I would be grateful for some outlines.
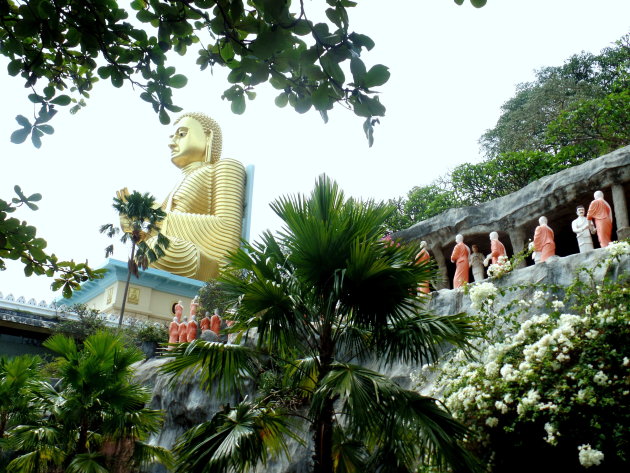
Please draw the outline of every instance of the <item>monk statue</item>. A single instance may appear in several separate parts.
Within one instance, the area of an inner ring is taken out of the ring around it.
[[[470,250],[467,245],[463,242],[463,236],[459,233],[455,238],[456,243],[451,256],[451,262],[456,263],[456,269],[453,281],[453,288],[456,289],[469,282],[469,262]]]
[[[220,335],[221,319],[219,315],[215,312],[210,319],[210,330],[214,332],[217,336]]]
[[[539,226],[535,228],[534,240],[533,240],[535,251],[540,254],[540,262],[545,262],[550,257],[555,255],[554,231],[547,225],[547,218],[542,215],[539,219]]]
[[[187,328],[187,342],[191,342],[197,338],[197,335],[198,325],[195,319],[195,315],[191,314],[188,321]]]
[[[170,144],[171,160],[181,171],[181,177],[162,205],[166,217],[161,225],[161,233],[169,238],[170,244],[164,255],[150,266],[177,275],[204,281],[214,278],[218,275],[219,267],[224,264],[226,255],[240,246],[245,190],[245,170],[242,164],[233,159],[221,159],[222,137],[220,128],[216,121],[200,113],[186,113],[176,121]],[[153,235],[148,241],[150,246],[158,237]]]
[[[199,299],[198,295],[196,295],[191,302],[190,307],[190,314],[191,316],[195,316],[197,315],[197,311],[200,304],[199,303]]]
[[[179,300],[175,306],[174,305],[175,316],[178,323],[181,323],[182,319],[183,307],[181,299],[180,302]]]
[[[589,220],[593,222],[597,233],[599,243],[602,248],[607,247],[611,240],[613,218],[610,205],[605,201],[603,192],[598,190],[594,194],[594,200],[590,203],[586,217]]]
[[[210,326],[211,322],[209,317],[209,312],[206,312],[204,317],[200,322],[200,328],[203,334],[204,330],[205,331],[210,329]]]
[[[479,250],[478,245],[474,244],[470,247],[472,248],[472,252],[469,257],[469,264],[472,269],[473,277],[475,282],[479,282],[485,279],[484,258],[483,254]]]
[[[423,263],[427,262],[430,258],[430,256],[426,249],[427,246],[426,241],[421,241],[421,248],[420,252],[416,256],[416,263]],[[417,290],[419,294],[427,294],[430,292],[429,281],[424,281],[419,285]]]
[[[169,326],[169,336],[168,343],[171,344],[177,343],[179,340],[179,322],[178,324],[177,316],[174,316],[172,321]],[[168,348],[171,349],[171,347]]]
[[[498,264],[501,256],[507,257],[505,246],[499,241],[498,232],[490,232],[489,236],[491,243],[491,253],[487,255],[483,263],[485,267],[488,266],[489,262],[492,261],[492,264]]]
[[[577,218],[572,221],[572,229],[576,236],[579,248],[579,252],[582,253],[594,249],[591,233],[594,233],[594,228],[592,223],[585,216],[586,212],[584,206],[579,205],[576,209]]]
[[[178,331],[178,341],[179,343],[183,343],[187,342],[187,322],[183,322],[179,324]]]

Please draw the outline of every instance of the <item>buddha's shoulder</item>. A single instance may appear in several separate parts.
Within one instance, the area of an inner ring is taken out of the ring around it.
[[[229,168],[242,170],[244,171],[245,169],[243,165],[240,161],[230,158],[223,158],[214,165],[218,168]]]

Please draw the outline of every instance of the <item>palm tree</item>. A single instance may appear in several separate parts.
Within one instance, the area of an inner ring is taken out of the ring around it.
[[[422,311],[423,299],[416,290],[420,282],[430,279],[435,271],[430,263],[415,264],[416,245],[401,245],[382,239],[382,228],[390,210],[384,205],[345,199],[337,185],[325,176],[320,177],[310,197],[283,197],[271,205],[286,225],[276,237],[267,232],[255,246],[242,249],[231,256],[230,270],[221,278],[223,287],[238,299],[235,332],[257,331],[257,346],[221,344],[199,340],[177,347],[166,355],[174,358],[164,367],[165,373],[178,374],[201,368],[201,383],[223,390],[242,390],[247,379],[255,376],[268,357],[287,375],[275,394],[253,401],[246,399],[235,407],[216,414],[212,420],[189,431],[175,449],[178,459],[177,472],[240,471],[267,458],[267,454],[286,449],[286,435],[299,436],[288,419],[303,419],[313,433],[313,471],[325,473],[348,471],[415,471],[420,461],[452,466],[457,472],[474,470],[474,462],[457,443],[467,431],[432,399],[398,386],[393,380],[364,366],[368,360],[377,360],[387,366],[399,361],[416,364],[434,361],[446,344],[467,348],[467,339],[476,330],[466,315],[436,316]],[[289,403],[287,393],[304,400]]]
[[[128,274],[125,287],[118,326],[122,325],[123,318],[131,276],[139,277],[139,269],[145,270],[151,263],[162,257],[169,244],[168,238],[159,232],[159,225],[167,215],[162,208],[156,204],[154,197],[148,193],[143,194],[134,190],[130,195],[125,189],[114,198],[113,208],[119,213],[123,234],[121,238],[122,244],[131,241],[131,249],[128,261]],[[113,224],[105,224],[100,227],[100,233],[104,233],[112,239],[121,230]],[[106,257],[110,256],[114,251],[113,245],[109,245],[106,249]],[[156,237],[151,239],[151,244],[146,243],[149,237]]]
[[[150,400],[150,391],[132,380],[132,364],[145,358],[138,349],[125,346],[119,335],[101,331],[87,338],[81,351],[72,338],[57,334],[44,342],[44,346],[60,355],[56,361],[61,381],[55,390],[48,384],[48,391],[40,390],[38,402],[45,406],[37,422],[17,426],[8,432],[10,444],[18,454],[8,465],[7,472],[31,473],[65,471],[78,473],[97,472],[125,472],[135,465],[159,461],[170,466],[170,455],[163,448],[146,445],[144,441],[150,433],[157,432],[161,425],[161,412],[144,407]]]

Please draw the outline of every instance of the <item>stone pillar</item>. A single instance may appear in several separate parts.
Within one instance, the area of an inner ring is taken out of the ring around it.
[[[628,212],[624,189],[622,185],[616,184],[611,186],[612,192],[612,203],[616,225],[617,235],[617,239],[620,240],[630,237],[630,225],[628,217]]]
[[[444,255],[441,246],[431,246],[431,252],[437,264],[438,268],[438,281],[436,281],[436,285],[437,289],[446,289],[450,288],[448,281],[448,272]]]
[[[508,231],[509,236],[513,251],[514,254],[521,252],[525,249],[526,237],[525,229],[522,227],[514,227]],[[520,268],[526,267],[526,262],[523,260],[517,265],[517,269]]]

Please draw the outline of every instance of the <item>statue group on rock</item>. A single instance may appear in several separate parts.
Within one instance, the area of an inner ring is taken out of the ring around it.
[[[455,243],[450,259],[455,265],[455,272],[452,283],[454,289],[458,288],[469,282],[469,273],[471,269],[475,283],[481,281],[486,278],[485,271],[489,264],[502,266],[508,260],[505,246],[499,239],[498,232],[494,231],[489,234],[491,245],[490,253],[485,257],[480,251],[478,245],[472,245],[472,251],[464,242],[463,234],[456,234]],[[605,248],[611,241],[613,219],[611,206],[605,201],[603,192],[598,190],[594,194],[594,198],[587,210],[580,204],[576,209],[577,218],[572,221],[571,227],[576,236],[580,253],[595,249],[591,234],[597,234],[600,247]],[[535,264],[541,263],[556,255],[556,248],[554,231],[548,224],[547,217],[541,216],[529,246]],[[416,257],[417,262],[426,261],[429,257],[426,247],[426,242],[422,241],[422,250]],[[429,292],[428,283],[418,288],[418,291],[425,294]]]
[[[183,310],[182,301],[178,301],[174,308],[175,315],[169,327],[169,338],[168,343],[171,344],[191,342],[199,337],[199,328],[202,339],[210,341],[219,341],[221,334],[222,318],[216,313],[209,317],[208,311],[198,325],[196,318],[199,302],[197,295],[190,304],[190,313],[187,321],[182,321],[182,316]],[[232,325],[229,320],[226,325]]]

